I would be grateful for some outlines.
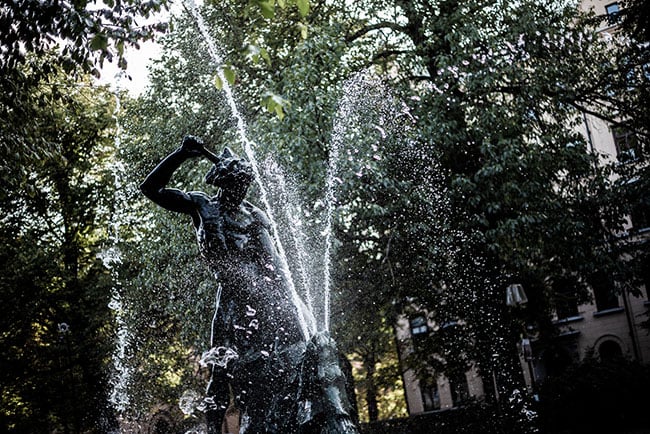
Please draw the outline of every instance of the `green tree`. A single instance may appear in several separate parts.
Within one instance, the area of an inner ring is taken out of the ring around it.
[[[156,21],[142,24],[142,20],[151,19],[152,15],[165,7],[166,2],[131,0],[94,3],[83,0],[74,2],[10,0],[4,2],[0,8],[0,24],[3,30],[0,34],[0,123],[0,163],[8,175],[2,177],[2,191],[16,189],[27,177],[26,168],[47,157],[53,152],[52,143],[45,141],[34,124],[24,120],[36,118],[40,115],[38,108],[49,103],[48,98],[65,92],[66,88],[60,85],[52,85],[51,94],[35,91],[43,81],[48,81],[62,70],[74,77],[82,73],[90,73],[99,76],[99,68],[105,60],[116,61],[123,68],[127,68],[124,53],[125,47],[138,47],[140,42],[152,38],[156,33],[166,30],[166,24]],[[62,79],[58,78],[50,80],[54,83]]]
[[[0,71],[4,73],[13,70],[28,60],[27,54],[41,55],[59,45],[61,50],[53,60],[62,65],[65,71],[73,72],[78,65],[88,72],[99,73],[94,67],[96,60],[103,64],[104,59],[112,60],[115,56],[121,66],[125,66],[124,49],[128,46],[137,46],[140,41],[152,38],[155,33],[166,28],[166,24],[158,22],[144,24],[137,22],[146,19],[166,6],[166,1],[152,1],[130,0],[118,2],[107,0],[95,5],[86,0],[69,3],[55,1],[35,2],[23,0],[11,0],[4,2],[0,14],[0,21],[4,30],[0,36],[0,45],[4,47],[2,59],[0,59]],[[45,64],[44,74],[53,70]]]
[[[373,19],[352,35],[374,35],[383,30],[387,42],[401,40],[399,50],[386,44],[379,57],[393,74],[407,79],[405,93],[418,96],[412,111],[418,120],[417,129],[425,154],[438,156],[451,204],[447,218],[430,226],[442,225],[451,242],[424,228],[416,229],[422,218],[411,221],[409,227],[421,236],[419,242],[396,243],[395,237],[404,237],[408,230],[377,242],[377,253],[385,251],[389,238],[395,256],[411,260],[397,280],[400,295],[415,297],[415,304],[423,306],[437,325],[459,320],[457,329],[468,337],[452,339],[453,347],[444,344],[444,339],[433,332],[418,359],[426,365],[446,369],[426,355],[452,350],[445,359],[450,369],[462,361],[476,360],[485,375],[496,362],[506,373],[499,383],[501,397],[520,387],[514,348],[520,330],[504,302],[507,283],[523,282],[533,300],[526,309],[527,319],[544,322],[539,326],[548,331],[548,317],[555,301],[543,279],[566,275],[575,284],[576,298],[587,298],[586,283],[599,266],[611,273],[628,270],[620,255],[628,247],[624,241],[612,240],[611,234],[621,229],[625,208],[613,200],[614,187],[610,179],[611,168],[598,165],[598,157],[589,150],[585,138],[575,132],[584,111],[642,133],[642,123],[632,107],[626,112],[623,101],[634,94],[628,87],[603,85],[613,72],[621,77],[611,59],[617,48],[602,41],[572,6],[542,7],[531,2],[513,4],[480,2],[435,2],[396,2],[395,15],[389,20]],[[448,245],[462,248],[458,254],[449,255]],[[426,258],[418,269],[411,257]],[[413,276],[425,276],[418,284]],[[423,243],[428,246],[421,251],[416,248]]]
[[[0,201],[4,217],[1,225],[4,271],[1,282],[2,311],[1,344],[4,354],[0,371],[3,388],[0,421],[5,432],[100,432],[113,428],[116,421],[107,405],[108,385],[106,364],[112,342],[108,301],[112,282],[97,254],[105,247],[112,193],[112,177],[105,165],[113,150],[113,95],[105,89],[93,88],[88,80],[69,81],[61,70],[32,89],[45,104],[33,108],[29,122],[35,138],[50,146],[42,149],[43,158],[25,158],[34,163],[19,169],[25,176],[6,179],[15,173],[3,171],[3,183],[10,183],[14,188],[3,191]],[[14,153],[30,153],[31,149],[17,148]]]

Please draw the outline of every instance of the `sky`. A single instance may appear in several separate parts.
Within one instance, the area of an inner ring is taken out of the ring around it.
[[[161,46],[155,41],[148,41],[140,44],[140,49],[136,49],[128,46],[125,49],[125,55],[127,62],[127,67],[126,74],[118,67],[116,59],[113,63],[106,62],[102,68],[100,68],[101,76],[98,82],[101,84],[109,84],[114,88],[119,87],[128,90],[132,96],[137,96],[141,94],[149,83],[147,66],[150,64],[152,59],[156,59],[161,54]],[[164,9],[144,20],[142,24],[170,20],[171,16],[180,14],[183,9],[183,1],[172,1],[168,4],[169,10]]]
[[[141,44],[140,50],[130,47],[125,50],[128,69],[124,72],[118,67],[116,61],[112,62],[105,62],[103,67],[100,69],[101,77],[97,80],[101,84],[108,84],[115,88],[119,87],[128,90],[131,95],[136,96],[140,95],[149,83],[147,66],[150,64],[151,60],[157,58],[160,54],[160,45],[154,41],[148,41]]]

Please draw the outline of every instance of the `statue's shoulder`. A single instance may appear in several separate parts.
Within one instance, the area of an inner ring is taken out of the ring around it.
[[[196,203],[197,205],[201,205],[206,203],[210,201],[210,196],[203,192],[199,191],[189,191],[191,192],[187,192],[188,196],[191,198],[192,202]]]
[[[265,228],[270,229],[271,225],[268,217],[264,211],[259,208],[248,201],[244,200],[241,205],[250,213],[254,220],[260,224]]]

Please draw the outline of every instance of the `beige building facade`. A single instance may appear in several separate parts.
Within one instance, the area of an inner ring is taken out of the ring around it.
[[[425,412],[449,409],[463,405],[468,399],[480,397],[484,395],[483,381],[474,367],[457,378],[448,378],[442,374],[430,383],[424,383],[418,379],[415,372],[410,369],[403,372],[403,381],[409,414],[413,415]],[[423,324],[424,316],[419,316],[408,320],[404,318],[399,321],[396,327],[397,338],[401,348],[409,348],[403,343],[416,341],[419,333],[427,333],[432,324]]]

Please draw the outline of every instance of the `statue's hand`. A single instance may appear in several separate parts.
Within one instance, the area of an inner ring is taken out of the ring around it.
[[[181,150],[189,157],[198,157],[203,155],[204,145],[202,141],[196,137],[192,136],[186,136],[183,140],[181,146]]]

